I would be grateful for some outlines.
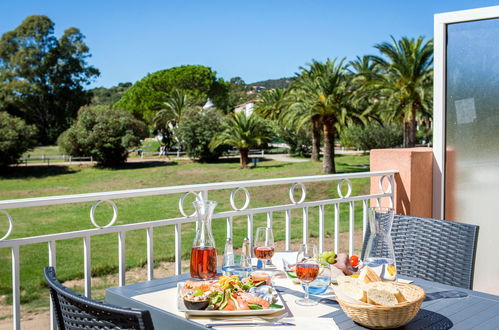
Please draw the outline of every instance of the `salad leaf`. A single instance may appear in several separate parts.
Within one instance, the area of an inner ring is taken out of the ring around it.
[[[269,307],[269,308],[274,309],[279,309],[283,308],[283,306],[278,304],[271,304]]]

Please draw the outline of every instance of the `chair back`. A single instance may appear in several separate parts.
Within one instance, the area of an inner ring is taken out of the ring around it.
[[[151,317],[148,311],[119,307],[87,298],[76,293],[64,286],[57,279],[54,267],[45,267],[44,272],[45,278],[49,288],[57,319],[58,328],[62,330],[69,329],[134,329],[147,330],[154,329]]]
[[[398,274],[434,281],[441,283],[472,290],[478,232],[479,226],[450,221],[401,215],[395,215],[391,233],[394,247],[397,270]],[[368,225],[366,231],[366,238],[363,244],[362,255],[364,255],[370,230]]]

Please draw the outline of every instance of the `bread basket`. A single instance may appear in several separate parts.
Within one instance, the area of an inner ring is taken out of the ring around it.
[[[357,304],[341,299],[337,294],[336,298],[346,315],[350,317],[354,321],[366,327],[376,329],[396,328],[404,325],[411,321],[417,314],[426,295],[423,289],[415,285],[403,283],[394,283],[408,301],[393,306],[386,306],[363,304]]]

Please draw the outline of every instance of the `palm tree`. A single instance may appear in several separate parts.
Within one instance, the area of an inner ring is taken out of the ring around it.
[[[248,115],[244,112],[240,112],[228,118],[225,124],[224,130],[220,133],[214,136],[210,144],[210,151],[221,145],[230,145],[235,147],[239,150],[240,156],[240,168],[245,170],[249,161],[248,153],[251,148],[255,148],[266,143],[270,138],[271,133],[266,124],[262,119],[255,114]]]
[[[320,115],[316,113],[307,98],[307,93],[300,87],[312,83],[313,79],[310,75],[308,75],[306,70],[302,68],[302,72],[297,78],[291,87],[290,97],[291,99],[291,104],[286,112],[282,116],[282,121],[286,127],[294,127],[298,130],[302,128],[305,125],[310,125],[312,142],[311,159],[313,161],[320,161],[321,133],[321,128]]]
[[[334,159],[334,138],[342,126],[352,121],[359,121],[363,120],[365,113],[358,110],[351,105],[351,97],[352,93],[351,86],[352,81],[351,76],[347,74],[348,65],[344,63],[344,59],[339,61],[329,59],[324,63],[314,61],[310,64],[308,69],[303,68],[301,73],[294,88],[298,91],[299,95],[297,98],[295,116],[301,117],[301,122],[310,121],[319,123],[322,130],[324,142],[323,173],[336,173]],[[300,111],[304,109],[309,109],[306,112]]]
[[[153,119],[153,122],[156,128],[162,128],[170,126],[174,128],[178,126],[192,105],[189,101],[188,95],[179,90],[174,90],[168,99],[164,103],[164,109],[159,110]]]
[[[255,105],[255,111],[264,118],[273,120],[277,120],[281,119],[284,113],[289,106],[289,91],[285,89],[273,89],[269,90],[265,90],[260,93],[259,98]]]
[[[404,124],[404,134],[403,143],[404,147],[414,147],[416,143],[416,121],[418,117],[430,113],[432,108],[433,44],[432,40],[425,42],[423,36],[417,39],[404,37],[397,42],[392,36],[392,43],[385,42],[374,46],[381,52],[382,56],[372,56],[373,61],[383,70],[370,79],[369,84],[378,91],[380,98],[389,110],[388,119],[394,119],[400,121]]]

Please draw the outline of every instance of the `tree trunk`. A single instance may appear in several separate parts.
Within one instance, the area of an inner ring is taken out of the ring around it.
[[[249,157],[248,156],[249,151],[250,150],[242,148],[244,149],[239,149],[240,155],[240,169],[246,169],[249,161]]]
[[[404,128],[403,147],[406,148],[411,148],[416,146],[417,139],[416,135],[417,131],[417,127],[416,116],[415,117],[416,110],[414,106],[413,105],[413,109],[411,112],[411,117],[408,121],[404,122]]]
[[[312,119],[312,147],[311,160],[314,161],[319,161],[320,157],[320,128],[321,130],[319,119],[313,118]]]
[[[326,120],[323,124],[324,147],[323,166],[323,173],[329,174],[336,173],[334,158],[335,157],[334,144],[334,138],[335,134],[334,123],[332,120]]]

